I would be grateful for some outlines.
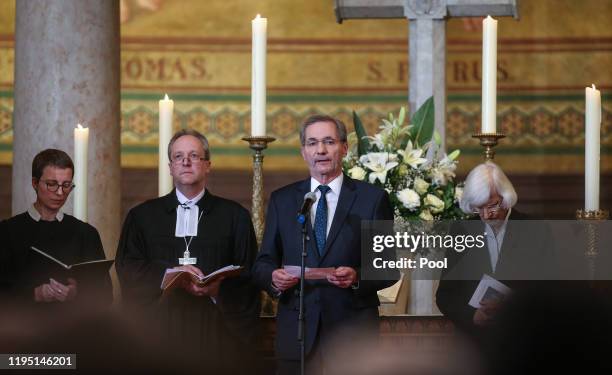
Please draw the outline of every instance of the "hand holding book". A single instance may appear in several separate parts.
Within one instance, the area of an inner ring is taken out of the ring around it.
[[[242,266],[236,266],[232,265],[221,268],[213,272],[208,275],[204,275],[200,269],[192,265],[175,267],[171,269],[167,269],[162,281],[161,288],[163,290],[162,295],[165,296],[174,288],[179,287],[184,289],[191,294],[197,296],[209,296],[213,298],[217,296],[221,281],[227,277],[231,277],[238,276],[243,268]]]
[[[73,300],[77,295],[77,281],[72,278],[68,278],[67,286],[51,278],[49,279],[49,283],[43,284],[35,288],[34,293],[34,298],[35,302],[64,302]]]

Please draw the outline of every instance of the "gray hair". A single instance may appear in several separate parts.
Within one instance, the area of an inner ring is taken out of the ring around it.
[[[172,160],[171,149],[173,145],[176,140],[183,136],[188,136],[186,135],[192,136],[198,139],[201,143],[203,147],[204,153],[204,160],[210,160],[210,153],[209,144],[207,139],[204,135],[197,131],[192,129],[181,129],[174,134],[169,143],[167,151],[169,160]]]
[[[342,121],[338,119],[331,116],[325,115],[317,114],[311,116],[307,118],[301,126],[299,135],[300,139],[301,145],[304,146],[306,141],[305,137],[306,129],[311,125],[318,122],[328,122],[334,124],[340,141],[343,143],[347,143],[347,132],[346,127]]]
[[[501,205],[507,209],[511,208],[517,203],[517,194],[512,184],[501,168],[491,161],[488,161],[475,167],[467,176],[460,205],[460,208],[466,213],[471,213],[485,204],[490,199],[491,193],[496,192],[503,198]]]

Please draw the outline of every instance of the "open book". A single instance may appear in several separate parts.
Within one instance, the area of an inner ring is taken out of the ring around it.
[[[220,277],[233,277],[238,276],[243,268],[243,266],[230,265],[221,268],[203,277],[200,277],[194,273],[188,271],[176,269],[167,269],[161,284],[161,288],[165,293],[179,285],[185,281],[192,281],[200,287],[204,286]]]
[[[63,276],[75,278],[77,281],[82,278],[89,278],[104,277],[108,275],[108,272],[114,261],[113,259],[104,259],[82,262],[68,265],[52,256],[46,252],[31,245],[30,249],[58,266],[57,268],[57,272],[51,272]]]

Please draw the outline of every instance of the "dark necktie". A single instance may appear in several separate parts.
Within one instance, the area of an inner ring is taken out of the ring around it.
[[[326,196],[327,193],[331,190],[329,186],[323,185],[319,185],[317,189],[321,191],[321,195],[317,204],[314,226],[315,237],[319,254],[322,256],[324,252],[326,242],[328,211]]]

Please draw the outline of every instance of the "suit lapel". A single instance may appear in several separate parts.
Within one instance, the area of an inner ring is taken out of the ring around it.
[[[356,197],[355,186],[354,182],[347,176],[344,176],[343,184],[342,185],[338,202],[334,215],[329,233],[327,237],[325,248],[321,262],[329,253],[332,245],[339,233]]]
[[[306,224],[308,238],[307,245],[307,259],[314,259],[314,264],[318,264],[320,256],[316,248],[316,244],[314,235],[313,230],[313,224],[310,219],[310,213],[307,218],[307,226]],[[295,199],[296,199],[296,207],[300,208],[304,200],[304,196],[310,191],[310,177],[297,186],[298,187]],[[301,253],[302,246],[301,231],[302,226],[295,220],[294,220],[296,228],[297,242],[299,244],[298,251]]]
[[[481,256],[479,261],[481,265],[482,272],[490,275],[494,275],[493,269],[491,265],[491,258],[488,237],[485,236],[485,245],[480,252]],[[481,222],[481,229],[480,233],[483,233],[488,229],[484,222]]]
[[[507,223],[506,229],[499,256],[497,269],[501,275],[505,275],[508,271],[512,271],[509,267],[511,268],[515,261],[515,257],[520,254],[516,254],[517,249],[517,242],[518,238],[514,235],[512,235],[513,232],[511,228],[512,226],[512,222],[510,219]]]

